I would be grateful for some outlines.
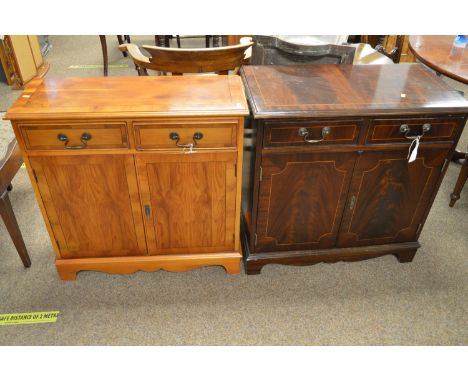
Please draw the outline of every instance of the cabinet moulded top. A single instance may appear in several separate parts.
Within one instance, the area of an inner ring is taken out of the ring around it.
[[[57,118],[94,118],[180,116],[241,116],[249,114],[241,78],[233,75],[188,75],[186,76],[110,77],[54,79],[36,80],[31,81],[7,113],[5,119],[15,120]]]
[[[279,65],[245,66],[241,69],[241,73],[254,117],[261,118],[356,116],[391,114],[468,113],[468,102],[461,93],[451,88],[431,71],[421,64],[369,65],[345,65],[323,64],[309,65]]]

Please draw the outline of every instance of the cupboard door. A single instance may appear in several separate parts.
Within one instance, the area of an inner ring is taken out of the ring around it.
[[[212,252],[233,251],[235,244],[236,196],[237,186],[236,163],[237,152],[216,152],[187,154],[179,152],[138,154],[136,158],[138,175],[141,189],[142,207],[145,212],[144,219],[149,250],[150,254],[208,253]]]
[[[59,247],[62,258],[106,257],[119,256],[142,255],[147,254],[142,217],[139,202],[139,196],[133,157],[129,155],[71,155],[69,156],[56,156],[30,157],[30,163],[34,172],[47,215]]]
[[[419,149],[417,159],[409,164],[407,158],[408,152],[406,148],[404,151],[372,152],[364,152],[357,160],[347,204],[338,243],[340,247],[372,245],[399,242],[416,241],[418,233],[418,228],[423,224],[426,212],[429,207],[448,152],[447,150],[433,149]]]
[[[356,153],[339,153],[329,153],[263,154],[258,204],[258,209],[255,252],[270,251],[302,250],[334,247],[342,216],[355,159]]]

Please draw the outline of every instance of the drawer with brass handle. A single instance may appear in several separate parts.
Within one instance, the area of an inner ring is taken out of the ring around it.
[[[442,118],[416,118],[386,119],[375,119],[371,120],[366,140],[366,144],[405,143],[414,139],[418,136],[421,138],[421,142],[435,142],[439,141],[444,142],[452,142],[456,139],[457,135],[462,127],[463,117]]]
[[[235,148],[237,141],[237,131],[238,123],[233,121],[215,121],[206,123],[198,122],[162,122],[137,122],[133,124],[135,135],[136,149],[141,150],[164,149],[225,148]]]
[[[80,124],[66,123],[49,124],[45,125],[21,124],[19,127],[25,143],[26,147],[31,150],[69,150],[92,149],[105,149],[128,148],[127,127],[124,122],[107,122],[105,123],[84,123]]]
[[[361,124],[361,120],[338,121],[306,121],[281,121],[277,122],[273,121],[269,121],[265,122],[264,147],[302,146],[328,145],[331,144],[356,144],[358,139]]]

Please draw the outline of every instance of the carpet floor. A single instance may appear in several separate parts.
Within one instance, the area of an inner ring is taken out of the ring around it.
[[[204,268],[185,273],[160,272],[113,275],[95,272],[81,272],[75,282],[61,282],[55,270],[53,250],[25,169],[21,169],[15,179],[10,197],[33,264],[30,269],[24,269],[2,222],[0,226],[0,313],[11,313],[60,310],[57,323],[5,326],[0,326],[0,345],[330,345],[468,345],[468,185],[453,209],[448,207],[449,197],[460,170],[460,165],[451,163],[420,238],[421,246],[412,263],[401,264],[392,256],[352,263],[320,264],[308,267],[267,265],[259,276],[227,275],[221,267]],[[100,49],[97,36],[51,36],[52,50],[47,59],[52,63],[49,76],[100,75],[102,69],[79,71],[67,69],[68,65],[94,63],[78,55],[78,46],[86,47],[85,41],[95,44],[96,63],[100,63]],[[108,44],[112,63],[123,61],[115,47]],[[7,107],[15,97],[0,91],[0,102]],[[63,47],[77,53],[74,59],[59,53]],[[458,147],[465,149],[468,145],[468,128]],[[114,76],[120,69],[111,69]]]

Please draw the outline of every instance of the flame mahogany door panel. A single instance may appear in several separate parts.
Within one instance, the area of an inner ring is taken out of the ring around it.
[[[147,255],[142,216],[139,203],[139,194],[134,163],[132,155],[90,155],[46,156],[30,157],[30,161],[45,208],[46,212],[59,247],[62,258],[78,258],[129,256]]]
[[[353,152],[313,153],[309,152],[288,154],[272,153],[264,153],[262,159],[262,172],[260,184],[257,225],[257,239],[255,251],[263,252],[331,248],[335,246],[343,210],[345,204],[353,168],[357,154]]]
[[[141,195],[148,246],[150,255],[168,254],[222,252],[235,250],[235,217],[237,181],[236,168],[237,152],[213,152],[186,154],[178,152],[138,154],[136,159]]]
[[[419,229],[424,222],[425,214],[430,207],[431,197],[437,185],[448,150],[420,148],[416,160],[409,164],[407,158],[408,150],[363,152],[357,159],[338,243],[339,247],[365,246],[392,243],[416,241]]]

